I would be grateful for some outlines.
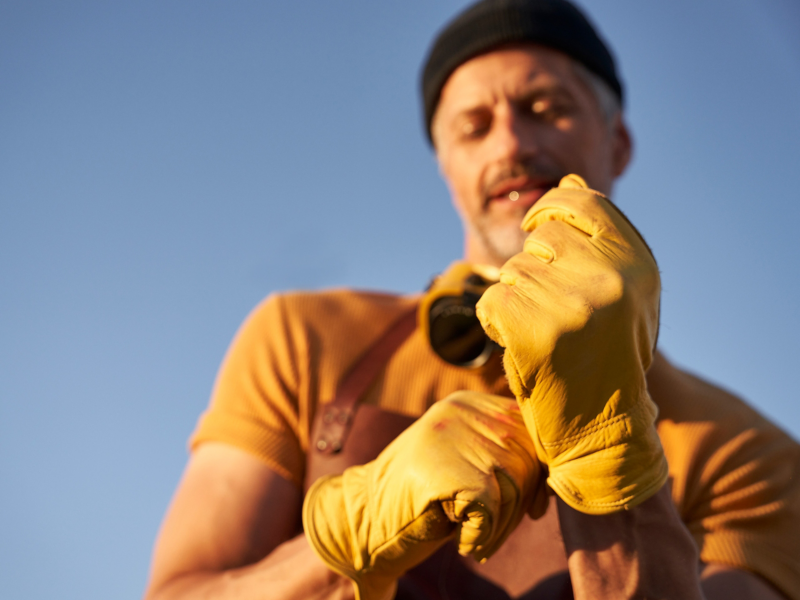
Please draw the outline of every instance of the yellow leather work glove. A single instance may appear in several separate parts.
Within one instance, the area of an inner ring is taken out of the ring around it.
[[[647,391],[645,373],[651,362],[658,331],[660,290],[660,277],[654,257],[638,231],[604,195],[589,189],[580,177],[570,174],[538,201],[527,214],[521,227],[530,233],[521,252],[501,267],[500,282],[487,290],[477,305],[477,314],[488,336],[505,348],[504,365],[511,390],[516,394],[540,461],[549,468],[548,484],[569,506],[588,514],[605,514],[634,506],[656,493],[667,480],[667,464],[654,424],[658,412]]]
[[[476,392],[457,392],[434,404],[424,415],[386,447],[373,462],[347,469],[342,475],[322,477],[308,490],[303,507],[303,522],[306,536],[318,556],[333,570],[353,580],[358,600],[387,600],[393,598],[400,575],[427,558],[452,537],[458,539],[459,552],[482,560],[494,553],[527,512],[542,515],[547,505],[545,486],[539,482],[540,467],[515,400]]]

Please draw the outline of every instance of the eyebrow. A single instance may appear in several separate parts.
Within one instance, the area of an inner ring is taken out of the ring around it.
[[[575,101],[575,94],[565,85],[558,83],[548,83],[541,85],[528,87],[522,90],[521,92],[511,96],[511,101],[517,102],[539,96],[563,96]]]
[[[517,103],[530,100],[538,96],[562,96],[574,101],[576,100],[575,94],[565,85],[558,83],[546,83],[542,84],[535,84],[523,86],[522,89],[508,96],[509,101],[516,104]],[[492,104],[484,101],[465,103],[464,107],[455,109],[452,119],[454,121],[462,117],[476,114],[484,110]]]

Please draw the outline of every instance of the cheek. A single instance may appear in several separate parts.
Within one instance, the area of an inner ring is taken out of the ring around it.
[[[564,169],[578,174],[584,177],[592,188],[605,187],[612,162],[612,154],[606,133],[574,123],[568,128],[559,131],[560,140],[553,146],[558,161]]]
[[[481,170],[472,164],[468,157],[455,156],[451,155],[447,164],[443,164],[441,171],[452,197],[453,202],[458,212],[463,215],[471,215],[480,211],[483,203],[481,193],[480,176]]]

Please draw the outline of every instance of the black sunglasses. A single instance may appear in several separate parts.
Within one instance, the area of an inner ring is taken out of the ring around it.
[[[429,329],[429,341],[432,348],[437,355],[448,363],[461,367],[476,368],[485,364],[494,352],[500,349],[485,333],[476,315],[476,306],[483,290],[490,284],[478,275],[472,275],[464,283],[481,289],[481,293],[465,290],[459,295],[448,295],[438,298],[431,304],[428,315]]]

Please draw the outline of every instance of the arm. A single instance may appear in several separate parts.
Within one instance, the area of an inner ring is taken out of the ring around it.
[[[540,461],[549,468],[548,483],[563,502],[584,515],[562,510],[570,567],[581,597],[637,597],[649,590],[669,597],[702,598],[697,572],[698,557],[663,488],[669,469],[654,422],[658,409],[651,399],[645,375],[652,362],[659,322],[660,278],[653,254],[637,230],[607,198],[587,188],[579,177],[570,175],[540,199],[526,216],[522,228],[530,232],[523,251],[501,267],[500,283],[490,287],[477,304],[477,314],[487,334],[505,348],[504,364],[510,387],[519,402]],[[765,436],[767,454],[782,458],[778,461],[756,460],[765,451],[749,431],[741,431],[741,439],[720,453],[718,462],[707,462],[696,472],[706,496],[695,494],[693,522],[699,521],[706,538],[715,540],[717,548],[704,544],[702,554],[751,566],[788,590],[797,589],[796,546],[787,533],[800,515],[798,496],[792,482],[797,447],[782,435]],[[747,559],[724,554],[728,543],[748,549]],[[741,447],[741,469],[732,464],[732,450]],[[724,540],[724,528],[740,533]],[[716,581],[731,580],[732,575],[719,575]],[[709,593],[715,594],[709,575]],[[722,469],[720,480],[712,475]]]
[[[782,594],[760,577],[752,573],[718,564],[704,565],[701,574],[701,584],[706,600],[787,600],[787,597]]]
[[[640,598],[695,600],[784,600],[786,599],[757,576],[747,572],[718,565],[707,565],[699,574],[697,550],[689,533],[680,520],[670,496],[668,486],[664,486],[656,495],[636,507],[609,515],[593,516],[578,512],[559,499],[558,504],[559,517],[567,555],[570,574],[576,600],[590,599],[594,600]]]
[[[298,488],[278,475],[257,459],[238,449],[223,444],[205,443],[194,452],[167,514],[156,542],[145,600],[179,600],[192,598],[237,599],[296,599],[353,598],[350,581],[331,572],[314,554],[303,535],[295,536],[299,525],[302,494]]]

